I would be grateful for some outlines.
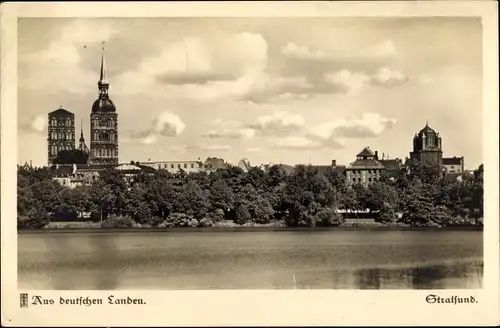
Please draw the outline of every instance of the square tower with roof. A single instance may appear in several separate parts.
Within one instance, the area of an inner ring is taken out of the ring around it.
[[[58,109],[49,113],[48,114],[48,136],[47,140],[48,146],[48,165],[50,166],[57,157],[60,152],[74,150],[75,148],[75,118],[73,113],[61,107]]]

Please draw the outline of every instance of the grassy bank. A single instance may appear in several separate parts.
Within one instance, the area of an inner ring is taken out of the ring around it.
[[[465,225],[442,227],[411,227],[402,223],[380,223],[370,219],[360,220],[355,219],[353,220],[349,219],[340,226],[336,227],[288,227],[282,222],[274,222],[267,224],[250,223],[239,225],[231,221],[221,221],[216,223],[210,227],[154,227],[137,225],[132,227],[102,227],[100,222],[51,222],[42,229],[18,229],[18,233],[77,233],[82,232],[99,233],[114,232],[112,233],[135,232],[199,232],[222,231],[250,231],[254,230],[259,231],[265,230],[280,231],[309,231],[313,230],[322,231],[345,230],[439,230],[443,229],[450,230],[483,230],[482,226]]]

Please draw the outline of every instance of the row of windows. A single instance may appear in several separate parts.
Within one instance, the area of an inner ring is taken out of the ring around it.
[[[371,174],[379,174],[380,172],[380,170],[370,169],[366,170],[362,169],[364,170],[352,170],[350,171],[356,174],[361,174],[361,172],[365,172]]]
[[[65,119],[61,119],[57,120],[53,118],[50,122],[50,125],[55,126],[68,126],[68,127],[73,125],[73,121],[70,119],[69,118]]]
[[[115,141],[116,139],[116,137],[114,133],[113,132],[107,133],[99,133],[98,131],[94,131],[93,138],[92,140],[97,141]]]
[[[92,152],[93,156],[98,157],[118,157],[118,151],[117,149],[103,148],[99,148],[97,149],[93,149]]]
[[[71,150],[74,148],[68,145],[54,145],[50,147],[51,156],[52,155],[57,155],[60,151],[67,150]]]
[[[93,127],[102,127],[115,128],[117,125],[115,121],[111,120],[107,121],[96,120],[92,121],[93,125]]]
[[[51,139],[58,140],[73,140],[74,138],[74,133],[53,132],[52,132],[50,136],[51,136]]]
[[[179,168],[181,168],[181,164],[179,163],[175,166],[176,165],[172,163],[171,165],[170,163],[170,168],[173,169],[176,167]],[[184,163],[182,167],[185,169],[189,168],[188,167],[188,164],[186,163]],[[190,168],[194,169],[196,164],[192,163],[190,164]],[[168,164],[164,164],[163,168],[166,169],[168,168]],[[200,168],[202,167],[202,164],[197,164],[197,167]],[[161,164],[159,164],[159,168],[161,168]]]
[[[169,164],[163,164],[163,166],[162,168],[162,164],[158,164],[158,168],[161,169],[161,168],[166,169],[170,168],[171,169],[176,169],[174,168],[182,169],[180,168],[186,169],[190,168],[192,169],[199,168],[203,168],[203,164],[201,163],[190,163],[188,166],[188,163],[180,164],[182,163],[178,163],[176,164],[173,163]],[[205,164],[205,168],[212,169],[213,167],[213,165],[211,164],[207,164],[206,166]]]

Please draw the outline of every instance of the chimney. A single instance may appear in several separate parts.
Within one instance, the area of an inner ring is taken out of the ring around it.
[[[336,167],[336,160],[332,160],[331,166],[334,167]]]
[[[375,157],[374,155],[375,160],[378,160],[378,151],[375,151]]]

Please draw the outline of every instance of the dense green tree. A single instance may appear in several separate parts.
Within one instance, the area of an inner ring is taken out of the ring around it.
[[[103,226],[129,226],[133,223],[143,226],[208,226],[225,219],[231,219],[240,224],[252,222],[263,224],[283,219],[288,226],[332,226],[341,224],[349,214],[340,215],[337,209],[362,210],[368,208],[378,215],[378,220],[384,222],[394,222],[401,211],[403,215],[401,221],[413,226],[469,224],[481,224],[483,215],[483,164],[472,174],[464,173],[458,180],[440,176],[439,172],[427,167],[415,164],[406,169],[383,176],[381,181],[366,187],[358,184],[348,186],[342,173],[333,169],[323,170],[310,166],[299,166],[289,175],[280,166],[272,166],[266,171],[254,167],[247,172],[235,167],[230,167],[210,173],[203,172],[190,174],[183,172],[172,174],[165,170],[153,171],[145,170],[136,176],[128,176],[114,169],[101,172],[99,178],[87,185],[71,189],[51,180],[53,176],[72,173],[72,167],[62,165],[49,168],[34,168],[27,165],[18,166],[18,228],[40,228],[46,225],[52,215],[62,212],[72,213],[95,212],[104,220]]]

